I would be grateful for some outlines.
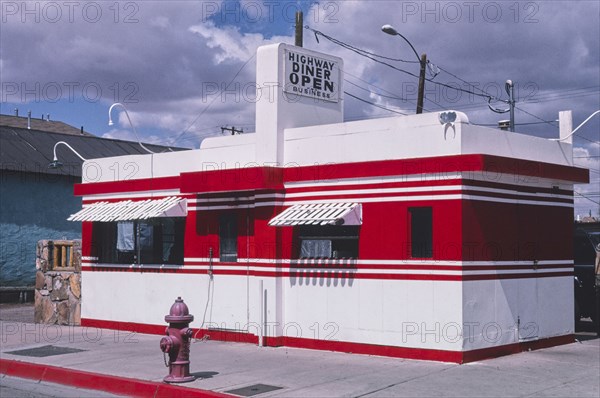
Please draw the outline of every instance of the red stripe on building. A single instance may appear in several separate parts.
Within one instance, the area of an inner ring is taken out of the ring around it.
[[[442,180],[444,173],[471,171],[485,171],[493,174],[493,178],[498,178],[502,175],[515,175],[588,183],[590,173],[585,169],[539,162],[488,155],[457,155],[443,157],[362,162],[279,168],[275,167],[253,167],[183,173],[179,176],[150,178],[121,181],[76,184],[74,190],[75,195],[80,196],[98,194],[132,192],[180,188],[183,193],[259,190],[282,190],[284,182],[319,182],[353,178],[364,178],[378,176],[394,176],[426,174],[439,174]]]
[[[305,182],[309,181],[320,182],[331,180],[380,176],[431,174],[439,174],[442,179],[445,173],[468,171],[487,171],[490,175],[490,179],[494,178],[498,179],[503,175],[518,175],[549,179],[553,179],[583,183],[589,182],[589,173],[587,169],[490,155],[472,154],[474,155],[460,155],[425,158],[360,162],[285,168],[284,178],[285,182]]]
[[[274,347],[282,346],[332,351],[360,354],[412,359],[429,360],[458,363],[465,363],[517,353],[522,351],[540,349],[575,342],[572,334],[549,338],[467,351],[454,351],[379,345],[372,344],[282,336],[273,337],[265,336],[264,341],[266,345]],[[103,328],[151,334],[163,334],[166,326],[153,325],[82,318],[81,322],[82,326]],[[206,334],[212,340],[258,344],[258,337],[254,334],[242,331],[214,330],[198,329],[194,328],[194,338],[201,338]]]
[[[74,196],[81,196],[101,194],[113,194],[131,192],[136,192],[158,190],[162,190],[179,189],[180,185],[180,176],[172,176],[168,177],[161,177],[116,181],[74,184]]]

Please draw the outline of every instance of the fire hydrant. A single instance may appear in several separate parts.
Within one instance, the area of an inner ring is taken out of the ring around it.
[[[169,358],[168,364],[165,357],[165,365],[169,367],[169,374],[162,380],[167,383],[183,383],[195,380],[194,376],[190,375],[189,369],[190,365],[189,357],[190,351],[190,339],[193,334],[193,330],[189,327],[189,323],[193,321],[194,316],[190,314],[187,306],[179,296],[170,309],[169,315],[165,315],[165,321],[170,324],[166,329],[166,336],[161,339],[160,343],[160,347],[164,354],[168,354]]]

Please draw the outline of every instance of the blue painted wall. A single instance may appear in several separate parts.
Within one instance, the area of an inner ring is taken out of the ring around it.
[[[38,173],[25,173],[10,171],[2,171],[0,178],[0,286],[22,286],[33,285],[35,281],[36,244],[39,239],[79,239],[81,235],[81,223],[65,221],[67,217],[81,208],[81,198],[73,196],[73,184],[79,182],[75,177],[61,176]]]

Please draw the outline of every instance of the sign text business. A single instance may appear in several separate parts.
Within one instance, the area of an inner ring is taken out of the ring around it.
[[[284,87],[284,91],[288,93],[299,95],[332,102],[339,102],[339,80],[340,74],[338,62],[328,59],[320,58],[309,54],[286,50],[284,54],[285,59],[284,70],[285,78]]]

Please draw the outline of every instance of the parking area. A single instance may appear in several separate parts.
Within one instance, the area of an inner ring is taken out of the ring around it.
[[[198,378],[184,387],[244,396],[273,397],[355,397],[426,396],[452,397],[461,396],[524,396],[547,397],[553,396],[596,397],[600,396],[600,341],[591,330],[591,322],[583,321],[585,329],[576,335],[577,341],[571,344],[512,355],[464,365],[308,350],[304,349],[260,347],[250,344],[210,341],[194,342],[191,346],[191,372]],[[0,309],[2,347],[1,360],[36,364],[157,383],[168,373],[158,343],[161,336],[121,332],[105,329],[38,325],[21,321],[28,319],[23,313],[27,308],[3,305]],[[47,354],[35,355],[43,350]]]

